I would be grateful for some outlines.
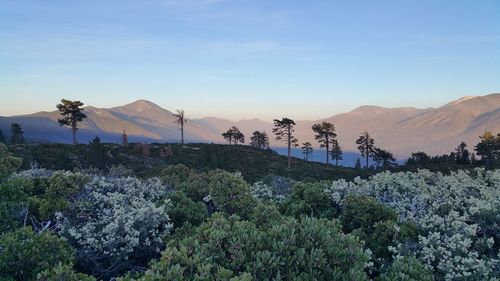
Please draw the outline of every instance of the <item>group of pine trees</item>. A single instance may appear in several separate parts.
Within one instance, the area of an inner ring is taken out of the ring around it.
[[[500,164],[500,133],[496,135],[486,131],[480,138],[480,142],[475,147],[476,154],[468,152],[467,145],[463,142],[449,155],[435,156],[431,157],[423,152],[417,152],[412,154],[405,164],[409,166],[421,166],[427,163],[447,163],[454,162],[460,165],[479,163],[490,165]],[[324,121],[313,125],[311,129],[315,134],[315,139],[325,151],[326,166],[330,166],[330,160],[334,160],[336,166],[343,157],[343,151],[337,139],[337,135],[334,124]],[[390,151],[375,146],[375,140],[365,130],[356,141],[360,153],[365,163],[365,168],[369,168],[369,159],[371,158],[376,167],[389,168],[396,165],[396,159]],[[83,102],[63,99],[56,106],[62,117],[57,122],[62,126],[67,126],[71,127],[73,144],[77,144],[78,123],[87,117],[83,112]],[[291,149],[300,145],[294,134],[296,124],[294,120],[285,117],[281,119],[274,119],[274,127],[272,131],[276,140],[285,142],[287,146],[288,169],[291,165]],[[6,138],[0,129],[0,142],[9,142],[13,144],[24,143],[24,132],[20,124],[14,122],[11,126],[10,138]],[[264,150],[269,149],[269,135],[264,131],[254,131],[250,139],[250,146]],[[245,144],[245,136],[235,125],[221,135],[231,145]],[[176,124],[180,125],[181,137],[181,144],[184,144],[184,126],[187,122],[184,110],[179,110],[173,115]],[[305,160],[310,160],[313,152],[313,145],[309,142],[304,142],[300,148]],[[123,131],[122,143],[127,144],[129,139]],[[359,157],[355,164],[355,168],[361,168],[361,162]],[[475,159],[476,155],[480,156],[480,160]]]

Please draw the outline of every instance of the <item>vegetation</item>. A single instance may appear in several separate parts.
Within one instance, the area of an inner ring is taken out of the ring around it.
[[[330,153],[331,153],[330,147],[333,145],[333,141],[334,141],[337,135],[335,132],[335,127],[332,123],[323,121],[322,123],[315,124],[312,126],[312,130],[313,130],[315,134],[315,138],[320,144],[320,148],[325,148],[326,154],[326,165],[329,166]]]
[[[360,150],[361,156],[365,158],[365,168],[368,169],[369,165],[369,158],[374,156],[374,139],[372,138],[371,137],[367,131],[364,131],[356,141],[356,145],[357,143],[359,152]]]
[[[175,123],[179,125],[180,126],[181,134],[181,144],[184,145],[184,126],[187,122],[186,117],[185,119],[185,114],[184,110],[176,110],[177,113],[172,115],[175,117]]]
[[[316,138],[326,150],[327,164],[330,157],[336,161],[335,168],[307,161],[312,151],[311,143],[303,143],[304,160],[296,159],[291,167],[290,147],[297,144],[291,119],[276,120],[273,132],[278,140],[285,140],[288,145],[288,157],[280,156],[269,149],[269,140],[265,132],[254,131],[250,146],[235,145],[244,142],[244,135],[234,126],[223,135],[231,145],[199,144],[130,144],[124,140],[121,145],[102,143],[97,135],[88,145],[21,144],[19,140],[9,147],[0,142],[0,279],[5,280],[64,280],[73,281],[124,280],[344,280],[409,281],[500,280],[500,170],[488,169],[498,164],[500,135],[484,134],[475,149],[480,159],[476,159],[463,142],[448,155],[430,157],[423,152],[413,153],[404,166],[397,166],[391,152],[374,146],[374,140],[365,131],[356,142],[368,168],[362,170],[359,157],[355,169],[336,167],[342,155],[333,124],[325,122],[313,126]],[[369,156],[376,165],[368,169]],[[421,169],[428,167],[445,173]]]
[[[266,132],[265,131],[259,132],[261,131],[254,131],[252,136],[250,139],[250,145],[253,147],[255,147],[263,150],[268,149],[269,149],[269,138]]]
[[[276,136],[276,140],[280,141],[282,140],[286,141],[288,150],[287,154],[288,158],[287,168],[290,169],[291,167],[291,146],[298,146],[298,142],[297,138],[293,135],[294,131],[294,127],[296,124],[293,120],[285,117],[280,120],[278,119],[274,119],[274,127],[272,131]]]
[[[304,142],[306,143],[302,143],[302,148],[301,146],[302,153],[304,156],[304,160],[308,161],[312,154],[313,150],[312,144],[309,142]]]
[[[138,280],[476,280],[498,280],[500,271],[499,250],[500,170],[476,169],[470,172],[458,171],[445,175],[424,170],[417,172],[380,172],[368,178],[343,179],[323,181],[303,178],[296,180],[281,176],[262,174],[252,185],[239,172],[216,169],[194,169],[187,165],[174,165],[166,162],[153,168],[157,173],[143,173],[142,179],[133,176],[135,171],[124,166],[114,166],[108,170],[82,169],[78,172],[45,170],[36,166],[20,172],[10,169],[0,186],[0,250],[1,278],[7,280]],[[104,146],[110,164],[134,162],[124,156],[128,154],[148,162],[166,146],[151,147],[149,157],[139,158],[143,150],[134,150],[134,145],[114,146],[95,142],[88,145],[61,145],[58,149],[90,151],[93,145]],[[269,156],[285,169],[286,158],[257,148],[238,146],[210,145],[237,153],[246,151],[251,155],[258,153]],[[203,145],[170,145],[174,155],[202,150]],[[31,147],[26,144],[12,147],[17,151]],[[311,170],[328,170],[322,165],[316,164]],[[45,145],[37,145],[36,150],[45,149]],[[305,166],[313,163],[300,160]],[[235,157],[241,160],[244,154]]]
[[[245,139],[244,134],[235,126],[233,126],[224,133],[222,133],[222,137],[223,136],[225,140],[227,140],[229,145],[233,145],[232,144],[236,145],[240,143],[242,144],[245,143]]]
[[[73,101],[62,99],[60,104],[55,105],[62,116],[62,118],[58,119],[58,123],[62,126],[65,125],[71,127],[72,132],[73,144],[76,145],[77,141],[76,135],[78,128],[78,123],[82,121],[86,116],[82,111],[85,109],[81,107],[85,104],[79,101]]]
[[[24,142],[24,132],[22,129],[21,125],[17,123],[13,123],[12,125],[11,123],[11,135],[10,142],[13,144],[20,144]]]
[[[335,161],[335,165],[338,166],[338,162],[341,160],[343,160],[343,152],[341,147],[339,144],[338,140],[334,139],[332,142],[332,147],[330,153],[330,157]]]

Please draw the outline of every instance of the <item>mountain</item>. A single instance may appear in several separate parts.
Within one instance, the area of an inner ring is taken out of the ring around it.
[[[420,150],[432,154],[450,153],[461,141],[465,141],[471,149],[479,140],[478,136],[486,130],[500,133],[500,93],[483,96],[473,96],[465,97],[436,108],[419,109],[410,107],[396,108],[387,108],[376,106],[361,106],[349,112],[314,121],[297,121],[296,135],[301,143],[307,141],[316,144],[311,127],[314,123],[325,121],[335,123],[339,141],[345,151],[358,151],[355,142],[361,132],[368,130],[375,140],[376,145],[392,151],[400,158],[406,157],[412,152]],[[96,136],[107,142],[118,142],[124,129],[132,142],[177,142],[180,138],[180,131],[171,112],[151,102],[144,100],[139,100],[132,103],[112,108],[99,108],[87,106],[84,111],[88,118],[82,122],[78,134],[80,142],[87,142]],[[273,123],[258,119],[246,119],[235,121],[214,117],[208,117],[199,119],[188,119],[185,128],[185,138],[187,142],[205,142],[224,143],[221,134],[234,124],[244,133],[248,142],[253,131],[257,130],[269,132],[272,146],[284,146],[284,143],[276,142],[272,136]],[[16,122],[22,125],[27,139],[50,142],[71,142],[70,128],[58,126],[57,120],[60,116],[58,112],[53,112],[40,112],[28,115],[5,117],[0,117],[0,128],[8,135],[10,124]]]

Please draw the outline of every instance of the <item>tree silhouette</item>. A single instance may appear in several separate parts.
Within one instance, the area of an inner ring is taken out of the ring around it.
[[[334,159],[335,161],[335,165],[338,166],[338,162],[339,160],[343,160],[343,152],[341,147],[337,139],[333,139],[332,142],[332,146],[330,154],[333,161]]]
[[[361,169],[361,162],[359,158],[356,159],[358,160],[356,160],[354,168],[357,169]]]
[[[263,150],[269,148],[269,138],[266,132],[265,131],[259,132],[261,131],[254,131],[252,136],[250,139],[250,145],[252,146]]]
[[[181,144],[184,145],[184,126],[187,122],[187,120],[185,118],[185,114],[184,110],[176,110],[177,113],[175,114],[174,112],[173,116],[176,118],[174,122],[179,125],[180,125],[181,133]]]
[[[125,130],[123,130],[123,133],[121,139],[121,143],[123,146],[127,146],[128,144],[128,137]]]
[[[301,146],[302,153],[304,156],[304,160],[308,161],[311,156],[312,156],[313,148],[311,143],[309,142],[304,142],[306,143],[302,143],[302,148]]]
[[[480,137],[480,142],[475,146],[476,154],[481,156],[481,161],[486,164],[489,164],[497,160],[500,160],[500,133],[495,137],[491,132],[487,131],[482,135]]]
[[[335,132],[335,127],[332,123],[324,121],[323,122],[315,124],[312,126],[312,130],[316,133],[315,138],[320,144],[320,147],[326,149],[326,165],[329,166],[329,161],[330,147],[332,143],[332,141],[337,135]]]
[[[414,166],[419,166],[421,167],[426,165],[431,159],[431,157],[427,154],[425,152],[419,151],[411,154],[411,155],[406,162],[405,165],[409,166],[416,165]]]
[[[1,129],[0,130],[0,143],[5,143],[5,137]]]
[[[467,144],[465,142],[461,142],[457,148],[455,150],[455,159],[457,164],[462,165],[467,165],[471,163],[470,156],[471,156],[470,153],[467,148]]]
[[[63,118],[58,119],[58,122],[61,126],[66,125],[71,127],[72,131],[73,144],[77,144],[76,134],[78,129],[78,122],[80,122],[87,117],[82,111],[84,110],[82,102],[78,101],[73,101],[62,99],[60,104],[57,104],[56,106]]]
[[[395,165],[396,163],[395,164],[396,159],[390,151],[375,147],[374,149],[373,156],[374,160],[379,167],[387,168]]]
[[[374,155],[374,142],[373,138],[370,137],[369,133],[365,130],[356,141],[356,144],[359,144],[358,149],[361,153],[361,157],[365,157],[366,163],[365,168],[368,169],[369,161],[369,157],[373,157]]]
[[[235,126],[233,126],[225,132],[221,134],[224,138],[224,139],[228,141],[229,145],[233,144],[236,145],[239,143],[243,143],[245,142],[245,138],[243,133]]]
[[[276,136],[276,140],[281,141],[283,140],[287,142],[288,152],[288,162],[287,167],[290,168],[291,166],[291,147],[292,145],[296,147],[298,146],[298,142],[297,138],[293,135],[294,131],[294,127],[296,124],[293,120],[285,117],[280,120],[278,119],[274,119],[274,127],[272,131]]]
[[[24,142],[24,132],[22,129],[20,124],[16,123],[12,123],[11,126],[11,143],[15,144],[19,144]]]

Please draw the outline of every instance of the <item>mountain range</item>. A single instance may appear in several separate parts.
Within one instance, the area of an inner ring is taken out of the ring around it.
[[[442,154],[451,152],[462,140],[472,148],[479,140],[478,136],[487,131],[500,132],[500,93],[483,96],[465,97],[436,108],[417,109],[412,107],[396,108],[387,108],[376,106],[361,106],[349,112],[318,120],[308,121],[298,121],[295,130],[300,143],[309,141],[318,148],[311,127],[314,123],[325,121],[332,122],[336,127],[339,142],[345,151],[357,151],[355,141],[363,130],[367,130],[375,140],[375,145],[391,151],[400,158],[407,157],[411,152],[424,151],[430,154]],[[110,108],[85,107],[84,113],[88,116],[80,125],[78,136],[80,142],[87,142],[97,136],[106,142],[119,142],[121,134],[125,130],[131,142],[178,142],[180,138],[179,128],[174,122],[172,112],[146,100],[139,100],[126,105]],[[185,128],[185,138],[187,142],[195,142],[224,143],[221,133],[233,125],[238,127],[245,135],[248,142],[252,132],[256,130],[265,131],[270,135],[271,145],[277,147],[284,146],[284,143],[277,142],[271,135],[272,123],[257,118],[253,119],[234,121],[213,117],[206,117],[199,119],[188,119]],[[26,139],[36,141],[69,143],[71,139],[70,129],[61,126],[56,122],[60,116],[57,111],[7,117],[0,117],[0,129],[8,136],[11,123],[20,123],[24,130]]]

